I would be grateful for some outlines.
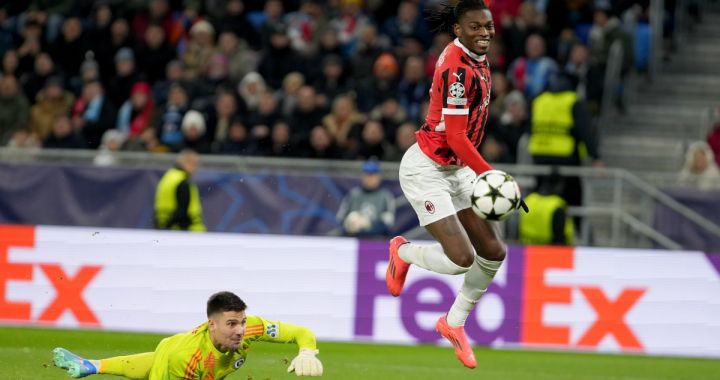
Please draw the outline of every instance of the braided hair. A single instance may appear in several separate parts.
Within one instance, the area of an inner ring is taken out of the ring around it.
[[[453,27],[464,14],[470,11],[477,10],[489,10],[488,6],[484,0],[458,0],[454,6],[449,2],[442,3],[440,9],[429,10],[427,13],[426,19],[434,32],[442,32],[453,33]]]

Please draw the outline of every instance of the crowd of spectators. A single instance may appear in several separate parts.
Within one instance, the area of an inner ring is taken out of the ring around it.
[[[422,10],[440,5],[436,0],[403,0],[398,2],[374,0],[278,0],[256,1],[228,0],[138,0],[60,1],[36,0],[6,3],[0,10],[0,145],[144,151],[160,153],[192,148],[200,153],[289,157],[397,160],[414,141],[414,132],[423,122],[435,63],[451,36],[432,33]],[[490,162],[516,162],[518,141],[528,130],[528,103],[541,92],[554,72],[564,72],[572,76],[579,95],[590,103],[600,100],[602,79],[610,43],[625,37],[615,16],[629,2],[557,1],[533,1],[507,0],[493,3],[497,34],[489,57],[493,72],[493,101],[483,152]]]

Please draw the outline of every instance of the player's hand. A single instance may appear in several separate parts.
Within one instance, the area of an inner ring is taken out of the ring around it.
[[[294,371],[297,376],[322,376],[323,372],[323,366],[320,360],[315,356],[319,351],[305,348],[300,350],[298,356],[293,359],[288,369],[289,373]]]
[[[518,206],[519,210],[521,208],[525,213],[529,213],[529,208],[524,201],[525,200],[521,198]]]

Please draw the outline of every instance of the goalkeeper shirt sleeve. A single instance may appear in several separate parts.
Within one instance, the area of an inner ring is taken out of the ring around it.
[[[248,316],[248,319],[245,336],[247,340],[255,340],[268,342],[285,343],[297,343],[299,350],[304,348],[316,350],[316,341],[315,334],[309,329],[302,326],[271,320],[266,320],[257,316]]]

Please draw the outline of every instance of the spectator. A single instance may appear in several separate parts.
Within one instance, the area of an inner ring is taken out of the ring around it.
[[[389,47],[389,43],[384,36],[379,35],[376,25],[368,24],[363,27],[361,31],[360,38],[356,47],[355,52],[351,57],[352,73],[356,82],[359,82],[371,76],[373,72],[373,65],[378,56]]]
[[[0,72],[4,75],[10,75],[14,76],[19,79],[22,73],[21,73],[19,65],[19,59],[17,51],[14,49],[9,49],[2,55],[1,68]]]
[[[349,95],[340,95],[333,102],[331,113],[322,118],[323,127],[325,126],[338,146],[346,152],[352,151],[357,149],[361,126],[364,121],[364,117],[356,111],[354,102]]]
[[[31,19],[26,19],[25,24],[22,30],[20,40],[17,44],[18,74],[20,76],[33,70],[34,64],[37,57],[43,50],[42,29],[39,23]]]
[[[325,114],[324,110],[320,107],[318,97],[314,88],[306,85],[301,87],[298,91],[298,97],[296,106],[289,120],[292,120],[292,140],[295,145],[306,145],[309,139],[310,133],[313,127],[322,123],[322,119]]]
[[[502,15],[501,18],[502,31],[501,35],[506,59],[511,62],[523,55],[528,37],[533,34],[543,35],[545,31],[543,26],[542,15],[537,10],[532,1],[526,1],[520,5],[517,16],[513,19],[512,15],[508,13]]]
[[[383,25],[383,33],[388,36],[393,44],[399,45],[405,37],[413,36],[419,39],[424,47],[430,46],[431,36],[428,27],[419,10],[419,5],[414,1],[408,0],[404,0],[399,3],[397,10],[397,15],[389,18]]]
[[[223,140],[218,151],[220,154],[235,155],[250,155],[255,152],[254,145],[248,134],[247,129],[240,118],[236,117],[229,126],[227,138]]]
[[[144,75],[144,79],[151,85],[157,81],[165,78],[165,72],[167,64],[176,58],[176,54],[173,48],[167,40],[165,31],[159,24],[150,24],[146,29],[143,43],[137,50],[137,67]]]
[[[134,84],[140,80],[139,76],[136,70],[135,56],[131,48],[122,48],[117,53],[115,57],[115,75],[110,80],[107,87],[113,90],[107,94],[113,106],[117,108],[121,107],[124,102],[129,99],[131,90]]]
[[[285,25],[281,24],[276,24],[270,36],[270,46],[263,55],[258,66],[258,71],[272,89],[279,89],[282,84],[282,80],[291,72],[301,66],[299,59],[290,46],[290,40],[287,34]]]
[[[183,78],[185,77],[184,72],[184,68],[182,62],[178,60],[171,60],[165,68],[165,79],[157,81],[152,87],[152,98],[157,106],[164,106],[166,105],[171,86],[176,83],[180,84],[184,82]]]
[[[490,112],[491,116],[499,115],[503,112],[504,104],[503,106],[504,99],[510,92],[512,90],[505,75],[501,72],[495,72],[492,74],[491,93]]]
[[[127,140],[123,147],[124,150],[131,151],[137,151],[162,154],[170,151],[168,147],[160,143],[154,128],[147,128],[136,138],[132,140]]]
[[[205,137],[206,127],[204,116],[200,112],[193,110],[189,110],[184,114],[182,121],[183,149],[189,149],[201,154],[210,153],[210,145]]]
[[[78,70],[89,48],[87,41],[83,35],[83,29],[81,21],[76,17],[69,17],[63,22],[62,36],[50,46],[50,52],[54,61],[64,74],[71,77],[79,75]]]
[[[279,110],[282,116],[287,118],[291,115],[296,106],[299,89],[305,84],[305,77],[299,72],[292,72],[287,74],[282,83],[282,88],[275,93],[275,96],[280,109]]]
[[[358,158],[366,160],[374,157],[380,160],[387,160],[395,154],[393,146],[385,138],[385,132],[381,123],[376,120],[368,120],[363,126],[359,145],[355,159]]]
[[[340,0],[340,14],[330,21],[331,26],[336,30],[340,42],[346,55],[350,55],[355,50],[364,26],[371,22],[362,12],[362,0]]]
[[[316,126],[311,130],[309,144],[309,148],[305,153],[305,158],[326,159],[337,159],[341,158],[342,154],[341,150],[333,140],[332,137],[326,128],[322,126]]]
[[[426,97],[430,87],[430,83],[425,75],[423,58],[419,56],[410,56],[405,63],[403,77],[398,86],[398,97],[400,104],[406,112],[409,118],[413,120],[418,120],[421,116],[421,104]]]
[[[317,0],[302,0],[298,11],[287,14],[285,18],[287,25],[287,31],[292,49],[305,56],[311,56],[317,53],[320,36],[320,31],[326,28],[327,20],[325,19],[321,1]]]
[[[586,47],[580,43],[576,43],[570,50],[569,56],[564,68],[564,73],[570,76],[575,84],[577,94],[579,99],[587,99],[588,71],[589,73],[588,51]]]
[[[251,49],[245,41],[240,39],[232,32],[225,31],[220,33],[218,40],[218,51],[228,60],[229,66],[229,77],[231,81],[238,82],[249,73],[256,70],[257,64],[259,58],[257,52]]]
[[[174,20],[171,11],[171,3],[167,0],[151,0],[147,3],[146,8],[137,10],[131,20],[131,24],[132,34],[135,38],[137,43],[142,42],[143,37],[150,25],[155,24],[161,26],[166,35],[170,35],[173,31],[174,27]]]
[[[505,97],[503,103],[503,109],[497,121],[491,125],[488,131],[488,136],[495,140],[499,145],[502,151],[494,162],[516,163],[518,156],[518,144],[522,136],[530,131],[529,120],[527,113],[527,104],[523,95],[518,91],[513,91]]]
[[[25,95],[29,99],[36,99],[37,94],[43,89],[48,78],[58,75],[53,61],[49,54],[42,52],[36,56],[34,64],[34,70],[24,75],[21,79]]]
[[[318,94],[322,96],[322,104],[329,104],[332,99],[354,87],[348,79],[348,75],[346,74],[342,58],[336,55],[326,55],[322,62],[322,76],[315,82],[314,86]]]
[[[563,179],[557,173],[542,178],[538,190],[527,195],[524,199],[531,213],[520,213],[519,220],[519,237],[521,242],[526,245],[573,245],[574,237],[574,227],[567,211],[567,202],[560,196],[563,192]]]
[[[157,129],[159,139],[162,144],[168,146],[171,150],[175,151],[179,150],[182,143],[183,138],[181,126],[183,118],[188,108],[189,97],[185,88],[180,83],[173,83],[169,89],[168,100],[167,104],[158,112],[159,118],[155,124]]]
[[[98,151],[93,160],[93,164],[96,166],[111,166],[116,165],[118,160],[116,152],[120,150],[126,139],[127,135],[123,132],[116,129],[108,129],[103,135],[101,144]]]
[[[720,171],[715,161],[714,155],[709,145],[703,141],[695,141],[688,148],[684,164],[679,176],[679,180],[682,184],[691,185],[703,189],[720,188]]]
[[[296,155],[296,153],[290,144],[290,126],[285,122],[279,119],[272,127],[268,136],[261,140],[256,142],[256,154],[261,156],[284,157],[288,157]]]
[[[634,60],[634,55],[632,43],[630,36],[625,33],[618,18],[612,16],[610,9],[602,7],[598,7],[594,12],[593,17],[593,25],[590,31],[588,43],[589,57],[588,90],[588,100],[593,105],[593,109],[598,109],[602,98],[604,80],[607,62],[609,57],[610,48],[615,41],[620,41],[623,49],[623,57],[621,69],[621,73],[624,77],[631,70]],[[617,89],[608,89],[612,91],[617,91]]]
[[[432,79],[435,69],[435,67],[438,61],[440,56],[446,47],[453,39],[448,33],[437,33],[433,38],[432,44],[426,53],[425,75],[428,79]],[[494,44],[490,45],[494,47]],[[493,66],[494,70],[496,68]]]
[[[103,69],[100,73],[102,80],[107,81],[115,75],[115,58],[119,50],[123,48],[133,48],[135,44],[130,32],[130,26],[125,18],[117,18],[112,23],[110,27],[110,33],[109,38],[103,35],[100,36],[93,46],[94,57],[99,65]]]
[[[81,96],[76,100],[71,113],[73,126],[75,130],[80,132],[86,143],[87,148],[92,149],[97,149],[101,142],[101,139],[106,130],[110,129],[115,125],[117,116],[116,110],[106,97],[101,83],[97,81],[92,81],[85,84],[83,87]]]
[[[184,63],[186,79],[193,80],[197,78],[207,70],[207,64],[216,51],[214,43],[215,30],[209,22],[204,20],[199,20],[190,28],[190,39],[182,56],[182,62]]]
[[[130,93],[130,98],[123,103],[119,111],[116,125],[116,129],[123,132],[131,140],[137,137],[146,129],[152,127],[152,122],[154,114],[155,106],[150,94],[150,85],[146,82],[136,82],[133,86]]]
[[[41,141],[32,133],[28,129],[24,128],[19,128],[21,129],[16,130],[8,142],[6,147],[23,149],[26,148],[39,148],[41,145]]]
[[[545,41],[541,35],[537,34],[531,34],[527,39],[526,43],[525,56],[515,59],[511,64],[508,70],[507,76],[514,88],[523,92],[527,99],[533,99],[543,91],[546,87],[549,79],[552,74],[558,71],[556,62],[551,58],[546,56]]]
[[[279,0],[266,0],[263,8],[262,17],[256,26],[261,42],[261,50],[265,50],[269,48],[271,44],[271,36],[276,25],[281,24],[284,16],[284,10],[283,1]]]
[[[387,158],[387,160],[394,161],[400,161],[405,153],[412,145],[416,143],[416,134],[417,129],[416,125],[410,122],[406,122],[399,126],[397,130],[395,139],[397,148],[391,156]]]
[[[51,132],[43,141],[42,146],[43,148],[54,149],[83,149],[87,147],[81,136],[75,132],[70,119],[66,115],[62,115],[55,118],[52,123]]]
[[[268,90],[265,81],[259,73],[255,72],[251,72],[244,76],[238,86],[238,93],[240,96],[240,100],[241,106],[239,106],[243,114],[256,112],[261,98]]]
[[[235,86],[229,78],[229,70],[228,61],[226,57],[220,53],[214,53],[207,64],[206,71],[200,75],[199,80],[194,81],[197,85],[194,100],[194,104],[196,108],[203,108],[213,101],[213,98],[218,89],[229,90]]]
[[[214,104],[207,112],[207,136],[211,144],[213,152],[218,152],[223,143],[227,138],[230,126],[237,116],[237,101],[233,93],[228,90],[221,89],[217,93]]]
[[[399,126],[408,120],[407,114],[396,98],[388,98],[381,104],[375,107],[370,113],[369,117],[378,120],[382,123],[386,137],[391,143],[395,143],[395,135]],[[421,116],[418,118],[423,120],[427,113],[420,111]]]
[[[191,150],[182,150],[177,157],[176,166],[166,171],[157,186],[155,197],[155,211],[154,226],[158,229],[187,230],[197,232],[207,231],[203,221],[201,201],[197,185],[192,182],[191,178],[198,171],[200,164],[198,154]]]
[[[245,42],[254,49],[258,49],[261,44],[259,36],[248,20],[245,10],[245,3],[241,0],[229,0],[225,2],[225,10],[221,17],[213,21],[216,30],[220,32],[231,32]]]
[[[380,164],[374,160],[366,160],[362,167],[361,186],[353,188],[343,199],[339,208],[337,215],[338,222],[342,227],[343,234],[349,236],[370,237],[387,236],[395,223],[395,197],[390,191],[382,186],[382,175],[380,171]]]
[[[0,77],[0,146],[6,145],[9,140],[13,135],[15,131],[26,126],[28,122],[30,114],[30,105],[28,100],[18,87],[18,81],[14,76],[5,74]]]
[[[65,115],[69,115],[76,98],[69,92],[64,90],[62,78],[58,77],[50,77],[45,84],[45,88],[38,93],[36,103],[31,107],[30,114],[30,129],[37,138],[43,140],[49,135],[53,121],[59,116]]]
[[[365,79],[359,87],[357,98],[359,101],[358,107],[361,112],[368,112],[389,98],[395,97],[397,89],[397,78],[399,71],[397,60],[391,53],[382,53],[375,61],[373,65],[373,77]]]

